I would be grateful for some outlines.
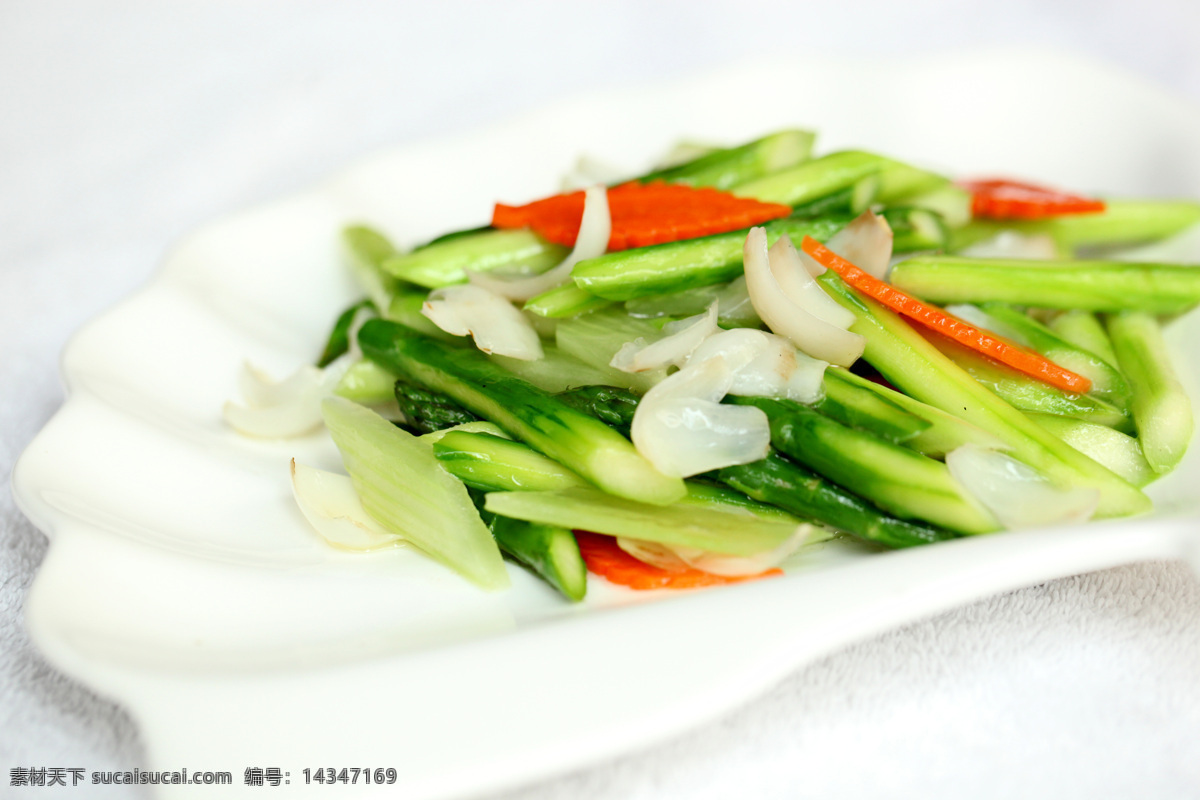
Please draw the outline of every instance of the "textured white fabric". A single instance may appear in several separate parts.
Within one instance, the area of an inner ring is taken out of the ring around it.
[[[0,4],[0,476],[6,483],[16,456],[61,402],[56,359],[71,332],[145,281],[173,241],[204,221],[300,188],[372,148],[465,129],[585,89],[624,85],[824,40],[829,49],[887,54],[1015,43],[1050,45],[1106,58],[1200,100],[1197,6],[1187,1],[1117,2],[971,4],[920,0],[858,4],[741,3],[435,3],[133,2],[96,4],[12,1]],[[847,649],[800,671],[760,700],[720,721],[652,750],[505,796],[512,798],[923,797],[1183,798],[1200,796],[1200,583],[1180,564],[1148,564],[1093,574],[1001,596]],[[16,511],[6,487],[0,494],[0,795],[7,795],[9,768],[47,766],[122,769],[140,765],[141,742],[124,712],[51,670],[29,644],[20,611],[46,540]],[[71,796],[132,798],[136,789],[88,787]]]

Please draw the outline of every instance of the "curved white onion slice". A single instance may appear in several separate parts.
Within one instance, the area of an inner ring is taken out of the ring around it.
[[[482,351],[528,361],[540,359],[543,355],[540,339],[529,320],[507,300],[478,285],[465,284],[434,289],[422,306],[421,313],[445,332],[460,336],[471,335],[477,347]]]
[[[894,235],[886,219],[869,210],[864,212],[828,240],[825,246],[836,254],[882,281],[886,276],[892,256]],[[804,253],[804,265],[813,276],[822,274],[826,269]]]
[[[331,544],[352,550],[367,550],[393,546],[404,540],[398,535],[387,531],[365,511],[349,477],[299,464],[292,458],[290,469],[293,493],[298,506],[315,531]]]
[[[765,230],[759,226],[749,232],[744,247],[744,260],[748,291],[756,312],[771,330],[788,339],[801,351],[813,357],[842,366],[849,366],[860,357],[865,346],[865,339],[861,336],[839,328],[817,318],[794,303],[783,293],[770,268]]]
[[[1099,502],[1099,490],[1082,488],[1061,489],[1052,485],[1031,467],[1005,454],[974,444],[966,444],[948,453],[945,462],[952,476],[973,496],[994,515],[1005,529],[1015,529],[1086,522],[1094,513]]]
[[[692,362],[698,362],[723,355],[730,364],[743,364],[734,370],[734,377],[729,390],[730,394],[755,397],[784,397],[809,404],[821,398],[824,372],[828,364],[801,353],[788,340],[774,334],[752,329],[733,329],[720,332],[706,339],[692,354]]]
[[[846,329],[856,320],[854,314],[834,301],[808,272],[800,260],[800,256],[789,237],[784,235],[768,250],[768,260],[772,273],[783,292],[791,301],[819,319],[839,328]]]
[[[774,549],[751,556],[732,556],[681,546],[675,546],[622,537],[617,538],[618,546],[628,554],[645,563],[670,571],[679,571],[690,568],[725,577],[735,577],[756,575],[778,566],[807,542],[817,530],[813,525],[804,523],[797,526],[795,533]]]
[[[961,251],[962,256],[976,258],[988,258],[1050,260],[1059,259],[1059,252],[1053,238],[1047,234],[1036,234],[1026,235],[1011,231],[1004,231],[991,238],[974,244]]]
[[[305,434],[323,424],[320,408],[321,400],[330,394],[342,370],[323,371],[313,366],[303,366],[282,382],[272,382],[260,371],[248,364],[244,364],[239,382],[247,406],[227,401],[223,408],[223,417],[230,426],[244,435],[266,438],[286,438]]]
[[[631,430],[633,442],[639,453],[664,474],[673,477],[686,477],[721,467],[752,462],[765,457],[769,448],[770,432],[767,417],[760,409],[747,406],[722,405],[720,401],[733,383],[733,370],[723,356],[717,356],[688,366],[658,384],[645,394],[635,413]]]
[[[664,336],[648,344],[643,337],[624,344],[610,362],[610,366],[631,373],[666,367],[670,365],[683,366],[698,346],[708,338],[720,330],[717,324],[718,314],[718,303],[714,301],[705,313],[668,323],[663,329]]]
[[[564,261],[545,273],[532,277],[516,279],[505,279],[499,276],[469,271],[467,273],[469,282],[508,299],[523,301],[567,283],[576,263],[603,255],[606,250],[611,233],[611,221],[606,188],[602,186],[592,186],[585,191],[584,209],[580,228],[574,248]]]

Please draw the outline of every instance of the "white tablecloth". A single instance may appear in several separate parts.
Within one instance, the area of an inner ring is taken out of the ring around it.
[[[939,2],[842,4],[706,3],[410,3],[140,2],[81,4],[28,1],[0,5],[0,475],[7,479],[17,455],[62,401],[56,359],[71,332],[146,280],[172,242],[197,224],[302,187],[372,148],[463,130],[586,89],[629,85],[792,48],[887,55],[1015,44],[1060,48],[1116,63],[1200,102],[1199,14],[1193,1],[988,4]],[[851,647],[806,668],[739,712],[653,749],[504,796],[515,798],[918,797],[1200,797],[1200,583],[1183,565],[1156,563],[1086,575],[996,597]],[[24,767],[134,768],[142,763],[138,733],[123,711],[57,673],[31,648],[21,620],[23,602],[47,543],[3,492],[0,501],[0,795],[54,791],[9,788],[9,770]],[[73,796],[139,798],[137,790],[90,786]]]

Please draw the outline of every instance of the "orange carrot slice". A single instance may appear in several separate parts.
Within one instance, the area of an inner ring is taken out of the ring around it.
[[[1004,179],[984,179],[963,182],[959,185],[972,194],[972,213],[974,217],[1001,220],[1035,220],[1070,214],[1103,212],[1106,207],[1102,201],[1028,183]]]
[[[632,182],[608,189],[608,201],[612,225],[608,250],[613,251],[675,241],[747,228],[791,213],[791,207],[739,197],[711,188],[698,188],[658,181],[645,184]],[[584,191],[548,197],[519,207],[496,203],[491,224],[497,228],[529,227],[551,242],[573,247],[580,228],[584,204]]]
[[[1086,393],[1091,387],[1091,380],[1056,365],[1038,354],[991,332],[969,324],[937,307],[922,302],[865,272],[850,262],[840,257],[807,235],[802,242],[802,249],[821,265],[837,273],[847,284],[891,309],[951,338],[960,343],[1028,375],[1068,392]]]
[[[720,576],[687,567],[677,571],[664,569],[642,562],[622,550],[614,537],[579,531],[575,531],[576,536],[582,556],[589,571],[600,576],[613,583],[637,590],[649,590],[666,588],[686,589],[735,583],[783,574],[781,569],[775,568],[756,575],[732,577]]]

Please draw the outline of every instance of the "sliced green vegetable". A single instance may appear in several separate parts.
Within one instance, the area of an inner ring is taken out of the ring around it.
[[[743,272],[742,253],[747,232],[743,230],[616,252],[580,262],[574,269],[572,275],[576,284],[591,294],[613,300],[623,300],[670,293],[731,281]],[[824,242],[849,222],[850,217],[786,218],[765,223],[769,244],[786,234],[797,242],[807,235]]]
[[[887,398],[861,386],[861,379],[843,368],[831,367],[825,371],[824,397],[812,405],[814,409],[844,425],[864,431],[896,444],[907,442],[931,427],[931,423],[905,410]]]
[[[1129,412],[1091,395],[1065,392],[1040,380],[1028,376],[943,336],[933,335],[929,339],[937,349],[977,381],[1013,407],[1021,411],[1059,415],[1103,425],[1125,432],[1133,432],[1133,422]]]
[[[393,382],[393,394],[406,421],[406,427],[421,434],[426,434],[478,420],[477,416],[463,408],[446,395],[400,379]]]
[[[778,203],[795,207],[806,204],[852,186],[860,180],[879,171],[893,162],[881,156],[859,151],[841,151],[805,162],[789,169],[780,170],[753,181],[742,183],[733,189],[734,194],[767,202]]]
[[[938,250],[945,249],[949,242],[949,231],[941,216],[932,210],[909,206],[885,208],[881,213],[893,231],[893,252],[899,253],[929,250]]]
[[[1027,414],[1030,418],[1069,445],[1110,470],[1135,486],[1142,488],[1158,477],[1144,457],[1140,443],[1136,438],[1101,425],[1054,415],[1040,414]]]
[[[680,183],[698,187],[710,187],[725,190],[783,169],[790,168],[809,160],[816,134],[809,131],[795,130],[783,130],[737,147],[719,149],[683,164],[651,172],[636,179],[640,182],[660,180],[670,183]]]
[[[822,524],[851,534],[857,537],[896,548],[915,546],[959,537],[954,532],[916,522],[904,521],[888,515],[864,500],[777,453],[773,453],[765,459],[751,464],[723,468],[716,474],[719,480],[757,500],[772,504],[801,518],[816,520]]]
[[[559,399],[576,409],[595,417],[618,430],[625,435],[629,435],[633,417],[640,399],[636,394],[621,388],[603,385],[588,385],[558,394]]]
[[[429,293],[424,290],[401,290],[396,293],[387,308],[384,318],[400,323],[420,333],[448,342],[464,344],[465,340],[461,337],[455,336],[440,329],[428,318],[420,312]]]
[[[772,444],[787,456],[847,489],[870,499],[881,508],[901,518],[925,520],[933,524],[966,534],[988,533],[998,529],[997,521],[954,480],[945,464],[861,431],[846,427],[806,406],[786,400],[734,397],[733,403],[758,407],[766,413],[770,423]]]
[[[466,269],[478,272],[494,271],[524,275],[540,273],[560,263],[567,255],[568,249],[545,240],[528,229],[490,230],[444,239],[407,254],[393,256],[383,261],[383,269],[391,275],[428,288],[434,288],[460,283],[466,280]]]
[[[1133,393],[1132,408],[1138,434],[1146,460],[1157,473],[1171,471],[1183,457],[1191,439],[1194,424],[1191,404],[1174,371],[1157,319],[1151,313],[1125,312],[1109,316],[1107,320],[1108,331],[1121,369],[1128,378]]]
[[[570,600],[576,602],[580,601],[586,596],[587,570],[572,530],[566,527],[538,524],[491,514],[490,529],[501,550],[548,582]]]
[[[485,506],[487,511],[504,516],[616,536],[623,536],[670,545],[698,548],[710,552],[738,556],[749,556],[774,549],[795,533],[799,521],[781,519],[775,516],[760,516],[739,505],[718,506],[707,496],[697,500],[683,500],[668,506],[651,505],[617,497],[590,488],[565,490],[554,492],[504,492],[487,494]]]
[[[1130,402],[1130,388],[1125,378],[1112,364],[1090,350],[1079,347],[1060,336],[1050,328],[1036,321],[1020,310],[1008,305],[989,303],[982,307],[985,313],[1001,325],[995,331],[1028,346],[1055,363],[1090,380],[1093,384],[1089,394],[1105,400],[1124,412],[1128,411]]]
[[[342,398],[329,398],[322,403],[323,416],[365,510],[384,527],[399,534],[426,553],[485,590],[507,588],[509,581],[500,552],[462,483],[442,470],[428,445],[365,408]]]
[[[375,311],[375,305],[371,300],[367,299],[353,304],[340,314],[335,322],[323,351],[316,365],[320,368],[324,368],[349,350],[349,333],[355,319],[359,312],[365,310]]]
[[[1140,310],[1158,313],[1180,312],[1200,302],[1200,268],[1170,264],[1141,264],[1111,261],[1045,261],[965,258],[956,256],[917,256],[893,266],[890,279],[897,288],[933,303],[982,303],[992,301],[1028,306],[1099,311]]]
[[[368,297],[379,310],[387,308],[393,296],[403,285],[383,269],[383,264],[397,253],[389,239],[377,230],[363,225],[353,225],[342,229],[342,242],[344,253],[352,272]]]
[[[406,327],[381,320],[371,320],[360,330],[359,341],[366,356],[428,388],[443,392],[473,413],[493,421],[518,438],[612,494],[648,503],[666,504],[676,502],[686,492],[680,479],[663,476],[644,459],[627,439],[595,419],[576,410],[529,383],[514,376],[493,363],[479,351],[457,348],[417,334]]]
[[[1101,491],[1098,517],[1110,517],[1143,513],[1151,509],[1150,500],[1138,489],[1064,443],[987,389],[940,352],[898,315],[853,291],[831,272],[827,272],[818,279],[838,302],[856,314],[856,321],[849,329],[866,337],[865,358],[891,383],[914,398],[960,417],[999,439],[1012,455],[1036,469],[1057,485],[1093,487]]]
[[[609,306],[613,302],[593,295],[573,284],[567,284],[537,295],[526,302],[523,308],[537,316],[554,319],[570,317]]]
[[[475,433],[452,429],[433,444],[434,455],[446,470],[472,488],[484,491],[547,491],[588,486],[587,482],[568,469],[522,443],[485,433]]]
[[[1068,310],[1053,318],[1049,323],[1048,327],[1065,340],[1082,349],[1099,356],[1111,366],[1116,366],[1117,362],[1116,356],[1104,327],[1093,312],[1081,310]]]
[[[339,380],[334,389],[334,394],[362,405],[375,406],[389,403],[395,399],[394,388],[397,376],[369,359],[360,359],[349,367]]]
[[[941,458],[947,453],[965,444],[971,443],[990,448],[1004,448],[1003,443],[997,437],[958,417],[875,382],[838,368],[831,368],[826,371],[827,385],[829,375],[836,373],[835,380],[855,385],[861,390],[873,393],[930,425],[902,443],[906,446],[929,457]]]

